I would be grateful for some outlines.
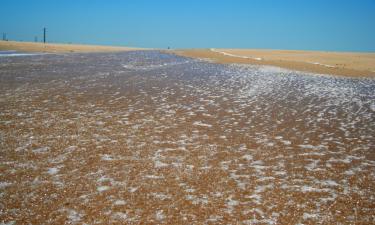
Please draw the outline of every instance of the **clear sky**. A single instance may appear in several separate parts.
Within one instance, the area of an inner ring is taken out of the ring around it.
[[[14,40],[33,41],[36,34],[41,41],[43,26],[48,28],[48,41],[53,42],[135,46],[144,47],[165,48],[169,46],[173,48],[258,48],[350,51],[375,51],[375,0],[0,0],[0,33],[7,33],[8,38]]]

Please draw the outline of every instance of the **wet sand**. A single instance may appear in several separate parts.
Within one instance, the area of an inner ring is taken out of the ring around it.
[[[80,52],[111,52],[124,51],[137,50],[141,50],[141,48],[122,47],[110,46],[85,45],[71,44],[57,44],[49,43],[43,44],[45,43],[26,42],[4,41],[0,41],[0,51],[9,50],[15,50],[25,52],[38,52],[57,53]]]
[[[262,65],[270,65],[295,70],[323,74],[337,75],[351,77],[375,77],[375,53],[356,53],[334,52],[302,51],[280,50],[257,50],[235,49],[191,49],[189,50],[178,50],[174,51],[176,54],[189,57],[198,58],[214,61],[220,63],[236,63]]]
[[[135,51],[133,52],[82,54],[55,54],[0,58],[0,223],[10,224],[137,224],[374,224],[375,200],[375,101],[375,80],[312,75],[268,66],[216,64],[153,51]]]

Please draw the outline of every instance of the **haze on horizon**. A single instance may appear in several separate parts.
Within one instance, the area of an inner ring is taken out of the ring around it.
[[[43,26],[48,28],[48,42],[131,46],[155,48],[245,48],[286,49],[341,51],[354,51],[375,52],[375,32],[373,28],[375,20],[375,1],[369,0],[326,1],[322,0],[311,1],[279,0],[275,1],[265,0],[201,1],[197,0],[185,1],[161,0],[152,2],[147,0],[131,1],[72,0],[60,1],[34,0],[18,0],[10,1],[0,0],[1,4],[0,15],[0,33],[6,33],[9,40],[34,41],[35,35],[41,41]]]

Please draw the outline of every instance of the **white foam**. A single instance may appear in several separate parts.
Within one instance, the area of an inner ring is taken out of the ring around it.
[[[138,187],[131,187],[130,189],[129,187],[129,192],[132,193],[133,193],[138,190]]]
[[[249,161],[253,160],[253,156],[251,155],[245,155],[243,156],[242,157],[242,158]]]
[[[157,159],[154,163],[154,167],[159,168],[167,167],[170,165],[165,163],[164,163],[158,160]]]
[[[126,205],[126,201],[122,200],[116,200],[114,203],[114,205],[119,206]]]
[[[111,188],[108,186],[99,186],[98,188],[97,186],[97,191],[101,192],[109,190]]]
[[[0,57],[10,57],[25,56],[31,56],[40,55],[42,54],[30,53],[9,53],[7,54],[0,54]]]
[[[114,160],[112,156],[108,154],[103,154],[101,158],[103,161],[113,161]]]
[[[307,213],[303,213],[303,219],[307,220],[308,219],[317,219],[318,217],[318,215],[316,214]]]
[[[158,210],[155,215],[155,218],[160,221],[160,220],[164,220],[165,218],[165,216],[163,210]]]
[[[12,185],[12,183],[6,182],[0,182],[0,189],[2,189]]]
[[[372,102],[370,105],[370,109],[374,112],[375,112],[375,102]]]
[[[0,222],[0,225],[15,225],[16,223],[16,221],[14,221],[2,222],[4,221]]]
[[[125,213],[119,212],[115,212],[117,213],[114,213],[112,217],[115,219],[120,220],[126,220],[128,217],[129,216]]]
[[[146,175],[145,178],[152,179],[163,179],[164,177],[163,176],[151,175]]]
[[[48,147],[39,147],[41,148],[33,149],[32,152],[34,152],[32,153],[43,154],[49,151],[50,148]]]
[[[335,66],[324,64],[317,62],[312,62],[311,64],[322,66],[330,68],[335,68]]]
[[[53,175],[57,174],[59,172],[59,168],[49,168],[47,172],[48,174]]]
[[[211,128],[212,126],[212,125],[204,123],[200,121],[197,121],[193,123],[193,125],[198,126]]]
[[[69,211],[68,209],[68,218],[71,222],[76,223],[80,221],[82,217],[82,215],[74,210],[70,209]]]
[[[219,53],[224,55],[227,56],[246,59],[251,59],[259,61],[263,60],[263,59],[259,57],[255,57],[243,56],[233,54],[222,51],[219,51],[215,49],[209,49],[213,52]]]

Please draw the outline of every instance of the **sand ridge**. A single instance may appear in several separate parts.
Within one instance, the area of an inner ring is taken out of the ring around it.
[[[184,50],[177,50],[173,51],[175,54],[195,58],[207,59],[219,63],[236,63],[245,64],[270,65],[300,71],[351,77],[375,77],[375,53],[362,53],[340,52],[299,51],[295,50],[273,50],[239,49],[188,49]]]

